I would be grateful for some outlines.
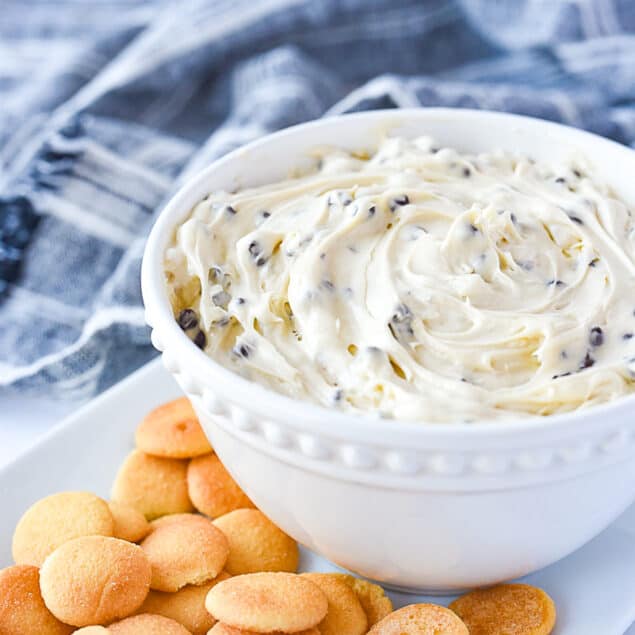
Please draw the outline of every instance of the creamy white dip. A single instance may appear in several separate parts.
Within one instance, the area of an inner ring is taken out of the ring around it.
[[[436,146],[430,138],[387,138],[372,157],[331,149],[324,152],[314,173],[237,193],[215,192],[199,203],[177,231],[165,255],[165,272],[176,319],[195,342],[219,363],[247,378],[285,394],[351,412],[427,422],[464,422],[530,414],[549,415],[608,401],[635,390],[635,227],[629,207],[593,176],[582,158],[571,164],[547,164],[499,152],[472,156]]]

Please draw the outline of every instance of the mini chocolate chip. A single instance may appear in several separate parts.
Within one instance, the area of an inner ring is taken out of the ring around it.
[[[510,218],[513,224],[517,224],[517,218],[515,214],[513,213],[511,213],[510,216]]]
[[[468,178],[471,176],[471,171],[469,168],[465,167],[464,169],[463,167],[462,173],[463,177]]]
[[[394,212],[398,206],[403,206],[409,204],[410,201],[408,195],[404,194],[393,199],[390,205],[391,212]]]
[[[562,280],[556,279],[551,279],[546,282],[547,286],[551,286],[554,285],[557,287],[564,286],[565,284]]]
[[[589,263],[588,266],[594,268],[595,268],[598,262],[599,262],[599,258],[598,257],[594,257]]]
[[[224,291],[220,291],[212,296],[212,301],[216,307],[217,306],[226,309],[231,299],[231,295]]]
[[[595,347],[600,346],[604,343],[604,336],[603,332],[601,328],[596,326],[591,329],[589,339],[590,344]]]
[[[434,146],[430,148],[430,152],[431,154],[435,154],[439,152],[440,148]]]
[[[568,216],[572,222],[573,222],[580,225],[584,225],[584,223],[582,219],[577,216],[570,214],[568,214]]]
[[[562,177],[559,177],[555,179],[556,184],[557,183],[562,184],[566,183],[566,179]]]
[[[262,214],[264,218],[269,218],[271,215],[271,213],[267,211],[263,211]]]
[[[343,392],[341,389],[337,389],[334,394],[333,398],[335,402],[340,402],[343,396]]]
[[[330,291],[334,290],[334,285],[330,280],[326,279],[322,281],[321,285],[325,288]]]
[[[177,321],[182,330],[188,330],[194,328],[198,325],[198,318],[196,313],[192,308],[188,308],[181,311],[178,317]]]
[[[193,340],[194,343],[198,348],[203,349],[205,348],[207,341],[207,339],[205,333],[201,330],[199,330]]]
[[[470,232],[470,233],[475,234],[479,233],[479,229],[474,224],[470,223],[469,225],[468,223],[468,228]]]
[[[239,351],[241,355],[242,356],[246,358],[249,357],[250,353],[250,348],[246,345],[244,344],[240,346]]]
[[[252,241],[248,247],[249,252],[254,258],[261,254],[261,248],[257,242],[256,241]]]
[[[572,171],[574,175],[578,178],[580,178],[582,177],[582,173],[578,170],[577,169],[573,169]]]
[[[237,210],[233,207],[229,205],[227,207],[226,205],[225,211],[230,214],[233,215],[237,214]]]
[[[267,261],[268,260],[264,257],[261,257],[256,260],[256,265],[259,267],[263,266]]]
[[[633,338],[633,333],[629,332],[625,333],[624,333],[622,337],[623,340],[628,340],[632,338]]]
[[[236,300],[239,305],[241,305],[245,303],[245,298],[241,297],[238,297],[237,300]]]
[[[376,208],[373,204],[368,210],[368,216],[371,217],[376,213]]]
[[[589,352],[587,352],[584,359],[583,360],[580,365],[579,369],[582,370],[591,367],[595,364],[595,359],[591,356]]]
[[[569,371],[562,373],[554,375],[553,375],[552,379],[554,379],[554,380],[559,378],[568,376],[572,374],[570,371]]]

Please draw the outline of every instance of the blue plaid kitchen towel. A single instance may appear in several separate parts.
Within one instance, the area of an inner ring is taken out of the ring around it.
[[[66,399],[87,399],[153,356],[140,298],[139,269],[144,239],[155,213],[178,184],[214,158],[264,133],[310,119],[354,110],[423,105],[483,108],[524,113],[583,127],[632,145],[635,141],[635,2],[629,0],[218,0],[0,0],[0,393],[34,391]]]

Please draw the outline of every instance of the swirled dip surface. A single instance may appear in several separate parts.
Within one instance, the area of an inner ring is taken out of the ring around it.
[[[635,231],[629,208],[593,177],[582,159],[569,165],[550,165],[500,153],[466,156],[448,148],[438,149],[430,139],[389,138],[371,158],[338,150],[325,151],[315,172],[267,186],[232,193],[216,192],[198,204],[177,231],[164,261],[175,314],[183,329],[215,360],[243,376],[289,395],[348,411],[429,422],[462,422],[531,414],[559,413],[611,400],[634,390],[635,373]]]

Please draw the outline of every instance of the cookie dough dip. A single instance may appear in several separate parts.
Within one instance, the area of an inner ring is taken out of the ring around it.
[[[372,156],[335,149],[321,151],[315,171],[270,185],[233,192],[214,192],[198,204],[177,230],[163,262],[176,321],[198,346],[224,367],[286,395],[349,412],[425,422],[468,422],[565,412],[612,400],[635,390],[635,226],[630,209],[596,178],[582,156],[567,164],[535,163],[531,158],[495,152],[468,156],[423,137],[414,139],[386,138]]]

